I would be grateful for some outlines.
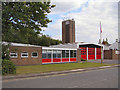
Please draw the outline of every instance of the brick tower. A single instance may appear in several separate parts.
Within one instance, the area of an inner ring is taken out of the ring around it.
[[[74,43],[75,41],[75,23],[74,19],[70,20],[66,20],[62,21],[62,41],[63,45],[65,43]]]

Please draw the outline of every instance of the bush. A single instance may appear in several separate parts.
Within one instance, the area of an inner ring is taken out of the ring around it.
[[[88,60],[82,59],[80,60],[82,61],[86,61]]]
[[[8,60],[4,59],[3,61],[2,59],[2,75],[12,74],[16,74],[16,67],[14,63],[10,60]]]

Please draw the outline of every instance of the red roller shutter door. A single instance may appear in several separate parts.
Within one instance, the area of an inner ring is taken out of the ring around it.
[[[81,58],[83,59],[87,59],[87,49],[83,47],[81,47],[82,51],[81,49]]]
[[[95,48],[88,48],[88,60],[93,59],[95,59]]]
[[[97,51],[96,55],[96,59],[101,59],[101,48],[96,48],[96,53]]]

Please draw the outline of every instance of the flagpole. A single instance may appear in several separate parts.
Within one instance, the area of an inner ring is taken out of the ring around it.
[[[100,38],[101,50],[101,65],[103,63],[102,56],[102,31],[101,24],[101,20],[100,23]]]

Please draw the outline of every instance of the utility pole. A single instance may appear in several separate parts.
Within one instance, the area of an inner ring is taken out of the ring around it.
[[[101,22],[100,23],[100,38],[101,50],[101,65],[103,63],[102,54],[102,33]]]

